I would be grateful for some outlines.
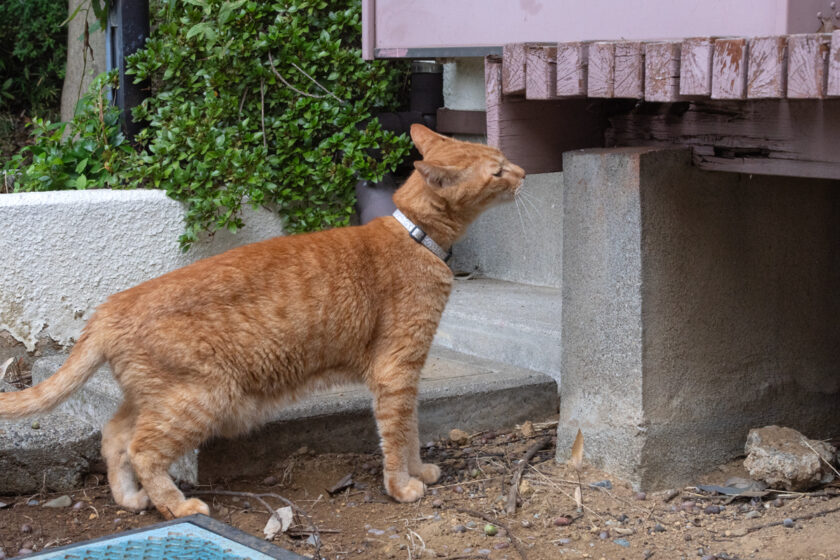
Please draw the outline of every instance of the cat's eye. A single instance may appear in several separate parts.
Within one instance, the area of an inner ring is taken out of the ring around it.
[[[504,172],[504,168],[500,168],[497,172],[492,175],[495,177],[500,177],[502,176]]]

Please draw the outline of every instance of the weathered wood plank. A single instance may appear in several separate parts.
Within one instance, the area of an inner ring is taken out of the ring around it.
[[[700,96],[707,97],[711,95],[711,78],[714,40],[710,38],[691,38],[684,40],[681,46],[680,79],[680,88],[679,93],[684,96]]]
[[[770,99],[735,101],[703,101],[667,106],[648,105],[646,110],[632,110],[611,115],[605,137],[607,146],[684,146],[694,148],[705,168],[748,173],[831,178],[840,179],[840,150],[835,149],[840,142],[840,127],[825,126],[827,122],[840,122],[840,99],[828,99],[819,104]]]
[[[830,48],[830,34],[802,34],[800,35],[790,35],[788,39],[788,50],[789,54],[787,82],[787,97],[793,99],[809,99],[822,98],[826,97],[828,56]]]
[[[557,47],[553,45],[526,45],[526,83],[525,98],[531,100],[544,100],[556,98],[556,65]]]
[[[499,129],[500,115],[500,108],[502,103],[503,63],[499,57],[489,56],[485,58],[485,94],[486,128],[487,144],[493,147],[499,148],[500,144],[500,133]]]
[[[571,97],[586,96],[588,92],[588,43],[578,42],[574,43],[560,43],[557,47],[556,70],[556,96],[561,97]]]
[[[711,95],[712,99],[745,99],[747,88],[747,40],[743,38],[735,38],[731,39],[719,39],[715,41],[713,49],[712,76],[712,88]]]
[[[615,65],[615,44],[611,42],[592,42],[589,47],[588,84],[588,96],[594,98],[612,98],[614,93]]]
[[[826,96],[840,96],[840,29],[833,31],[831,38],[831,46],[829,58],[828,80]]]
[[[506,95],[524,95],[526,87],[526,45],[523,43],[503,44],[502,69],[502,92]]]
[[[619,42],[615,44],[614,68],[614,89],[613,96],[617,98],[626,98],[641,99],[644,95],[644,49],[641,42]]]
[[[674,42],[655,42],[645,44],[645,89],[644,94],[645,100],[655,102],[671,102],[679,100],[680,56],[680,43]]]
[[[775,36],[750,39],[748,47],[747,84],[747,97],[752,99],[767,98],[785,98],[787,87],[787,39],[783,36]]]

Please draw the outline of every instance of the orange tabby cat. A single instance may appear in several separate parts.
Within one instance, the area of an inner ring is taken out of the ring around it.
[[[437,466],[420,462],[416,402],[419,377],[450,291],[453,275],[441,257],[480,212],[495,202],[512,199],[525,175],[495,148],[448,139],[418,124],[411,127],[411,137],[424,159],[394,197],[395,204],[413,224],[404,225],[392,216],[378,218],[367,225],[278,238],[244,246],[195,263],[111,296],[93,315],[62,369],[43,383],[19,392],[0,394],[0,418],[19,417],[51,409],[81,387],[101,364],[108,361],[124,393],[124,402],[103,430],[102,450],[114,499],[121,507],[139,511],[152,502],[165,518],[210,512],[206,503],[185,498],[166,472],[174,460],[215,434],[230,436],[248,431],[267,419],[276,406],[294,399],[312,388],[342,381],[364,381],[374,395],[374,410],[384,457],[384,486],[389,495],[402,502],[418,500],[441,473]],[[420,229],[429,236],[424,247]]]

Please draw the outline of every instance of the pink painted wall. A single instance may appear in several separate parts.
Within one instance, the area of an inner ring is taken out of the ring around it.
[[[368,59],[376,51],[378,56],[405,56],[404,49],[486,46],[496,46],[517,42],[565,42],[583,40],[666,39],[699,36],[756,36],[816,32],[819,26],[816,12],[830,13],[830,0],[363,0],[364,54]]]

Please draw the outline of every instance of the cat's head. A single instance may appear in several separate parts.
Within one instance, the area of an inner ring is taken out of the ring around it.
[[[415,162],[415,169],[423,179],[430,195],[439,197],[450,212],[478,213],[495,203],[513,200],[514,196],[523,183],[525,173],[522,168],[508,161],[498,149],[485,145],[460,141],[440,135],[419,124],[413,124],[410,130],[411,138],[424,160]]]

